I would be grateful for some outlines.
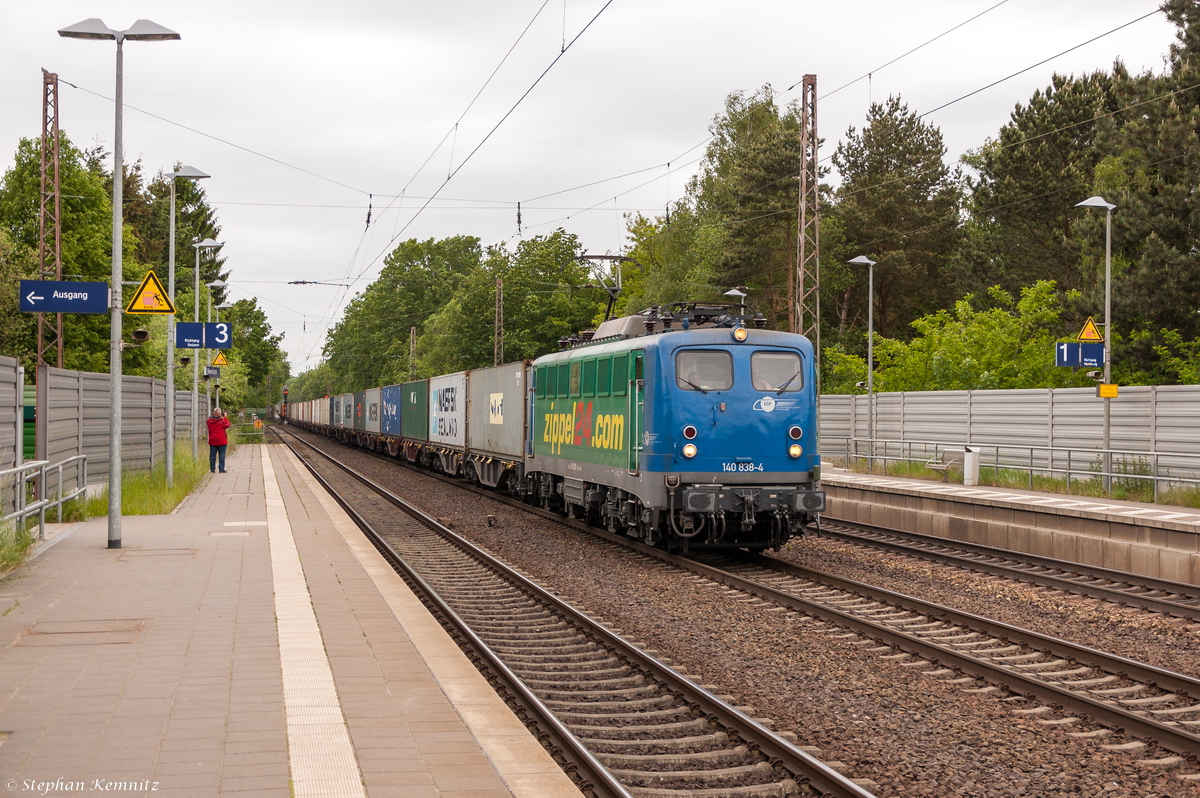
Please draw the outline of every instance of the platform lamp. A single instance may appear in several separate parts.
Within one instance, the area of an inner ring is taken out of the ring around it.
[[[192,245],[196,250],[196,260],[194,272],[194,321],[198,323],[200,302],[199,298],[200,276],[200,253],[202,249],[213,249],[220,248],[224,244],[209,237]],[[191,427],[192,433],[192,452],[193,458],[198,458],[198,421],[197,417],[198,405],[199,357],[196,357],[193,362],[192,411]]]
[[[166,433],[166,487],[171,488],[174,482],[175,416],[175,314],[168,316],[166,371],[167,392],[166,401],[167,428]],[[176,238],[176,178],[182,178],[196,181],[211,176],[193,167],[185,165],[176,171],[165,174],[170,182],[169,241],[169,280],[168,293],[172,306],[175,300]]]
[[[179,34],[148,20],[138,20],[127,30],[113,30],[97,18],[90,18],[57,31],[61,37],[94,40],[112,40],[116,42],[115,83],[115,131],[113,151],[113,223],[110,301],[110,415],[108,529],[108,549],[121,548],[121,490],[122,382],[123,244],[122,240],[123,218],[123,163],[122,159],[123,137],[123,45],[125,41],[160,41],[181,39]]]
[[[1111,220],[1112,212],[1117,206],[1098,196],[1093,196],[1079,203],[1074,207],[1101,208],[1106,209],[1105,264],[1105,302],[1104,325],[1105,330],[1103,379],[1105,385],[1111,384],[1111,348],[1113,344],[1111,321]],[[1106,493],[1111,493],[1111,455],[1109,451],[1110,445],[1110,398],[1105,395],[1103,410],[1103,441],[1105,472],[1103,479]]]
[[[868,334],[867,361],[868,371],[867,378],[869,455],[873,457],[875,437],[875,414],[873,388],[873,303],[874,299],[873,282],[873,267],[877,263],[864,256],[858,256],[846,262],[850,265],[867,266],[868,270]],[[873,460],[870,465],[873,471]]]

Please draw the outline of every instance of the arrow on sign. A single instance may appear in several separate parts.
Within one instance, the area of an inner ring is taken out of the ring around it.
[[[42,300],[45,298],[41,296],[36,296],[32,290],[26,298],[31,304],[36,301]]]

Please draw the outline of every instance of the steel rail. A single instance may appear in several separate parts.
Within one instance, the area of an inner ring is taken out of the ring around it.
[[[1099,723],[1157,743],[1176,753],[1200,757],[1200,734],[1189,732],[1093,697],[1029,676],[1017,669],[1001,665],[804,598],[687,557],[672,554],[607,531],[450,478],[434,475],[446,482],[568,526],[759,597],[846,628],[889,645],[928,658],[1045,703],[1085,714]],[[1078,662],[1114,675],[1122,676],[1200,701],[1200,680],[1170,671],[976,615],[760,555],[750,555],[746,561],[826,585],[923,615]]]
[[[296,439],[392,504],[436,532],[457,547],[517,584],[536,600],[549,605],[600,642],[646,670],[656,679],[724,726],[733,730],[775,764],[793,773],[822,794],[842,798],[875,798],[873,794],[702,687],[687,679],[659,660],[628,642],[576,609],[508,567],[401,498],[301,438]],[[309,469],[344,508],[392,564],[397,564],[436,608],[436,612],[448,621],[487,665],[502,674],[505,687],[535,708],[539,724],[544,712],[561,740],[554,740],[564,751],[578,749],[586,754],[586,761],[609,777],[604,781],[620,788],[618,795],[629,795],[607,770],[495,654],[459,618],[418,575],[412,572],[370,526],[308,462],[301,458]]]
[[[831,521],[846,528],[842,530],[823,525],[821,535],[970,570],[1020,581],[1195,621],[1200,620],[1200,604],[1192,605],[1161,596],[1130,592],[1141,588],[1182,597],[1187,601],[1200,602],[1200,587],[1093,566],[960,541],[823,516],[823,521]],[[1008,562],[984,561],[952,552],[926,549],[922,546],[956,549],[969,554]],[[1080,581],[1065,574],[1125,584],[1125,588]],[[901,540],[882,540],[871,535],[885,535],[914,541],[915,545],[907,545]],[[1062,575],[1027,570],[1022,564],[1065,573]],[[866,530],[867,535],[855,534],[854,529]]]
[[[517,713],[527,725],[534,725],[541,742],[565,770],[576,779],[581,791],[597,798],[632,798],[631,794],[558,719],[459,617],[417,573],[401,559],[378,531],[341,495],[311,463],[279,436],[283,444],[288,447],[346,512],[388,563],[396,570],[458,642],[469,649],[477,663],[482,662],[492,676],[493,687],[499,686],[523,712]],[[450,533],[452,542],[458,536],[379,486],[360,476],[310,445],[312,449],[362,482],[419,522],[441,533]]]

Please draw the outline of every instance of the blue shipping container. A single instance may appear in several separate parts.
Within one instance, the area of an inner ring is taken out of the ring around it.
[[[398,385],[382,387],[380,396],[381,426],[381,434],[398,438],[402,436],[401,418],[402,404],[402,386]]]

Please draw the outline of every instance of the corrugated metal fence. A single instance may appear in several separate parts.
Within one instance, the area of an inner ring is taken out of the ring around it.
[[[37,458],[48,460],[53,464],[79,454],[86,454],[88,481],[93,485],[107,482],[109,450],[110,379],[109,374],[73,371],[39,366],[37,385]],[[166,383],[159,379],[124,375],[122,385],[122,464],[125,471],[147,471],[164,460],[166,444]],[[188,445],[190,431],[191,391],[176,391],[176,445]],[[68,486],[73,487],[69,477],[65,477]]]
[[[1103,402],[1092,388],[881,393],[875,395],[875,440],[930,442],[1004,447],[1018,461],[1017,450],[1047,450],[1036,455],[1039,466],[1060,466],[1058,450],[1100,450],[1103,443]],[[1158,464],[1165,469],[1195,470],[1200,452],[1200,385],[1122,387],[1118,398],[1111,400],[1110,450],[1134,453],[1155,453]],[[821,398],[821,432],[823,454],[835,456],[848,450],[850,440],[868,438],[868,397],[864,395],[828,395]]]
[[[24,370],[16,359],[7,357],[0,357],[0,470],[12,468],[23,462],[23,394]]]

